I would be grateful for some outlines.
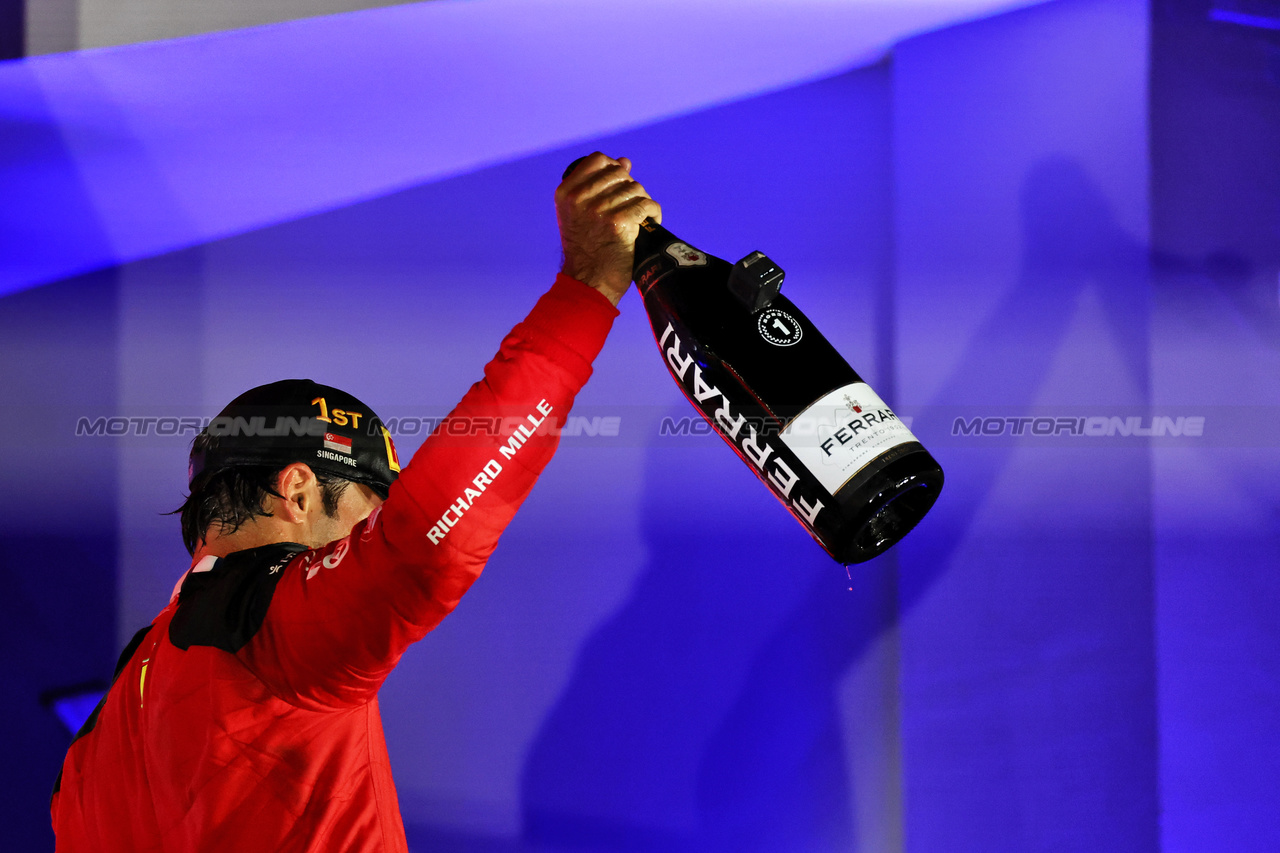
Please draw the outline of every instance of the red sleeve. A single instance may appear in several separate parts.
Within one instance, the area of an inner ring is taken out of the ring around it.
[[[388,500],[345,539],[299,555],[282,571],[261,629],[239,653],[246,664],[280,697],[304,706],[348,705],[371,700],[408,645],[422,637],[447,615],[478,576],[501,535],[557,448],[559,431],[619,311],[602,294],[562,273],[525,319],[509,333],[477,382],[420,448],[391,489]]]

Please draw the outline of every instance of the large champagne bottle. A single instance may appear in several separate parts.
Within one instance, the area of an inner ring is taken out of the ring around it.
[[[779,292],[784,272],[765,256],[755,251],[734,265],[695,249],[652,220],[646,220],[638,233],[633,273],[667,369],[691,403],[830,555],[844,564],[867,561],[885,551],[913,529],[935,502],[945,479],[940,466],[887,406],[802,313]]]

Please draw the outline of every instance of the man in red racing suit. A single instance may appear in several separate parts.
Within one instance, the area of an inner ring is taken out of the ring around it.
[[[557,436],[545,427],[562,424],[617,314],[616,303],[630,282],[631,253],[639,221],[661,212],[629,175],[630,163],[596,153],[579,166],[557,190],[557,210],[565,252],[565,272],[506,338],[476,384],[391,484],[385,504],[366,488],[362,516],[315,516],[346,527],[320,548],[239,530],[241,549],[201,547],[168,606],[123,651],[111,689],[69,748],[50,807],[59,851],[235,851],[407,851],[378,708],[377,691],[408,646],[440,623],[478,576],[500,536],[556,449]],[[254,521],[267,525],[308,525],[282,478],[274,516]],[[496,427],[451,434],[445,425],[474,418]],[[322,439],[337,458],[347,451],[336,430]],[[285,468],[304,481],[311,474],[304,463]],[[397,466],[387,435],[387,464]]]

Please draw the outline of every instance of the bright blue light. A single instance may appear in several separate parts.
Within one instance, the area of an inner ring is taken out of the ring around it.
[[[406,4],[192,37],[0,62],[0,180],[6,192],[0,211],[0,294],[232,236],[736,99],[832,74],[873,60],[906,35],[1037,0],[899,0],[895,4],[751,2],[686,4],[675,0],[653,0],[639,17],[630,5],[579,0],[531,4],[521,0]],[[644,62],[617,47],[619,34],[643,48]]]
[[[72,734],[78,732],[105,694],[102,690],[82,693],[56,700],[52,703],[53,710],[60,720]]]
[[[1280,19],[1250,14],[1224,9],[1215,8],[1210,10],[1208,17],[1211,20],[1270,30],[1280,30]]]

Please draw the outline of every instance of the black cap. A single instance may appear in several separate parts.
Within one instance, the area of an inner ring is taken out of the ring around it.
[[[235,466],[282,466],[302,461],[316,471],[367,485],[385,497],[400,468],[390,433],[373,411],[353,396],[338,389],[302,379],[290,379],[259,386],[242,394],[230,403],[200,434],[210,436],[207,449],[191,451],[189,466],[189,484],[194,489],[196,481]]]

